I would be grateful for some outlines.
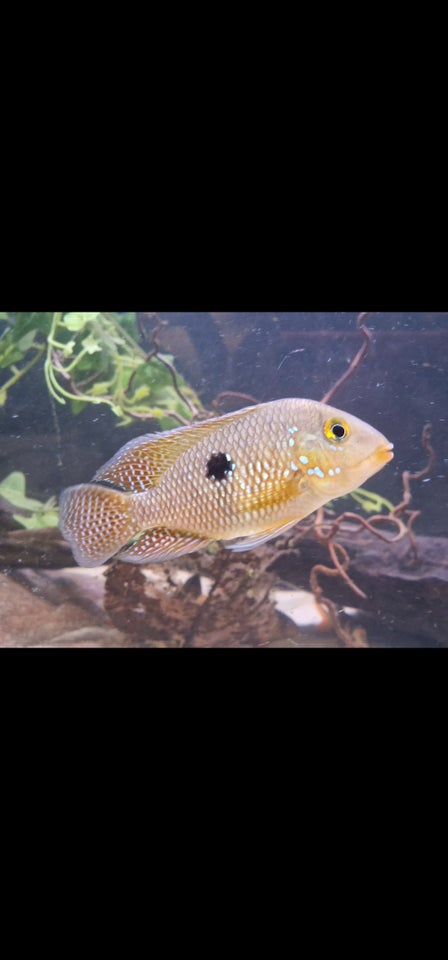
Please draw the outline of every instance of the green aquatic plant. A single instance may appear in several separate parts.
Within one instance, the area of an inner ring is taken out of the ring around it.
[[[56,499],[53,495],[45,504],[26,495],[26,484],[25,475],[18,471],[14,471],[0,482],[0,497],[13,507],[20,512],[13,514],[13,519],[27,529],[37,529],[58,526],[59,512],[56,503]]]
[[[52,313],[15,313],[14,315],[0,312],[0,321],[5,324],[4,328],[0,333],[0,371],[5,370],[9,375],[6,380],[0,383],[0,407],[4,406],[7,400],[9,390],[28,373],[31,368],[38,362],[45,352],[46,346],[46,338],[50,329]]]
[[[358,488],[338,498],[341,500],[348,500],[352,499],[359,504],[362,510],[367,514],[381,514],[382,510],[388,513],[393,511],[395,508],[391,502],[379,494],[364,488]],[[326,505],[326,511],[335,511],[335,501],[329,501]]]
[[[368,514],[380,514],[384,508],[385,512],[390,512],[394,510],[394,505],[384,497],[377,493],[362,488],[358,488],[350,493],[348,496],[355,500],[361,507],[364,512]]]
[[[58,403],[65,404],[68,400],[75,415],[89,404],[106,404],[124,425],[134,419],[157,419],[163,429],[190,421],[201,409],[199,398],[174,368],[172,356],[161,353],[154,333],[152,350],[148,353],[139,345],[136,313],[117,314],[96,312],[54,313],[0,314],[6,325],[0,337],[0,369],[7,369],[10,377],[0,385],[0,406],[5,405],[9,391],[43,356],[45,379],[49,393]]]

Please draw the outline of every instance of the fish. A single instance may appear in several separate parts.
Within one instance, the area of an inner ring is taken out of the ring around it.
[[[79,565],[89,567],[100,565],[113,557],[137,564],[166,561],[203,548],[217,540],[233,551],[255,548],[284,532],[324,504],[359,487],[393,458],[393,445],[377,429],[353,415],[311,399],[285,398],[247,407],[231,413],[164,432],[145,434],[126,443],[94,476],[91,482],[65,488],[60,499],[60,529]]]

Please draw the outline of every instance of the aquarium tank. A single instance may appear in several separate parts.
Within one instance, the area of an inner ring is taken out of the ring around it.
[[[448,646],[448,508],[448,313],[246,312],[1,312],[0,317],[0,647],[295,648],[379,648]]]

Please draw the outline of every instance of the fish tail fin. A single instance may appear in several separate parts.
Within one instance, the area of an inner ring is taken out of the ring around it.
[[[63,491],[60,500],[60,528],[63,535],[70,545],[75,559],[80,566],[91,567],[100,565],[113,556],[131,540],[139,531],[138,524],[133,516],[133,495],[92,483],[70,487]]]

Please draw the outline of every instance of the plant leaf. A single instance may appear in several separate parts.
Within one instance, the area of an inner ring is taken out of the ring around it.
[[[98,341],[93,334],[89,334],[87,337],[82,340],[82,346],[85,351],[90,355],[97,352],[101,352],[101,347]]]
[[[41,510],[44,506],[40,501],[27,497],[25,491],[25,477],[23,473],[18,471],[14,471],[0,482],[0,494],[3,498],[14,506],[18,508],[32,511]]]
[[[65,314],[62,320],[62,325],[66,327],[69,331],[78,332],[84,328],[88,324],[100,317],[99,312],[91,313],[78,313],[74,312]]]

